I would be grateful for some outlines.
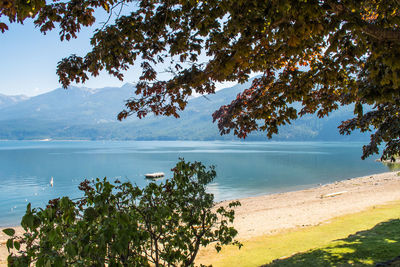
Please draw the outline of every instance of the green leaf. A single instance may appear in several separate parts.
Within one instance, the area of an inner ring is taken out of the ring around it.
[[[11,236],[13,236],[15,234],[15,230],[11,228],[6,228],[8,229],[3,229],[3,231],[6,235]]]
[[[6,243],[6,246],[8,250],[13,249],[13,239],[8,239]]]
[[[20,248],[20,243],[18,241],[14,241],[14,246],[18,251]]]
[[[32,228],[33,226],[34,218],[32,214],[27,212],[23,217],[21,223],[21,225],[25,228]]]

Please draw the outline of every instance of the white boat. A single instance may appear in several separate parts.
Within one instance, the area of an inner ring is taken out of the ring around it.
[[[53,177],[51,177],[50,183],[51,187],[53,187],[54,181],[53,182]]]
[[[164,177],[166,175],[162,172],[154,172],[156,173],[151,173],[145,174],[145,177],[149,179],[152,179]]]

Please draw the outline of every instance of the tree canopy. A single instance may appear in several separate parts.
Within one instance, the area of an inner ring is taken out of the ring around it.
[[[233,133],[242,139],[253,131],[264,130],[269,138],[278,132],[278,128],[305,114],[315,114],[321,118],[343,105],[354,104],[354,117],[342,123],[339,127],[341,134],[349,134],[355,129],[372,132],[370,143],[363,148],[363,158],[378,152],[378,147],[383,141],[386,145],[382,157],[390,157],[400,152],[399,90],[400,82],[400,0],[394,0],[234,0],[209,1],[197,0],[140,0],[71,0],[67,1],[23,0],[1,0],[0,5],[0,16],[7,16],[10,22],[22,22],[29,17],[35,18],[35,23],[43,33],[58,27],[61,39],[76,38],[81,27],[92,25],[95,21],[94,10],[100,7],[111,14],[126,4],[136,4],[128,15],[120,15],[96,31],[91,39],[92,50],[83,56],[72,55],[59,61],[57,72],[61,83],[65,88],[72,82],[85,82],[90,75],[97,76],[103,69],[122,80],[124,71],[135,64],[140,64],[142,73],[136,87],[136,95],[127,101],[125,110],[118,115],[119,120],[135,113],[140,119],[150,113],[177,117],[187,104],[188,97],[194,93],[207,94],[215,92],[217,82],[231,81],[246,82],[252,73],[260,73],[249,88],[240,93],[234,101],[223,106],[213,114],[213,120],[217,121],[221,134]],[[0,23],[0,30],[5,31],[7,27],[6,23]],[[302,105],[300,109],[293,108],[296,101]],[[164,76],[164,68],[169,75]]]

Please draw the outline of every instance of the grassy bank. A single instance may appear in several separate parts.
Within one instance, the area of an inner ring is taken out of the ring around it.
[[[244,242],[244,247],[240,250],[234,247],[226,247],[218,254],[209,248],[202,251],[197,262],[217,266],[258,266],[262,265],[269,266],[325,266],[368,265],[387,260],[400,255],[400,201],[385,205],[373,207],[365,211],[354,214],[339,217],[320,225],[284,232],[276,235],[257,237]]]

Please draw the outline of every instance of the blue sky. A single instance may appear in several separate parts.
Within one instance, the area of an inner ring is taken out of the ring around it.
[[[97,28],[101,26],[100,22],[105,20],[99,19],[93,27],[89,28],[84,28],[79,34],[78,38],[68,42],[67,41],[61,42],[58,35],[58,31],[54,30],[44,35],[33,25],[32,20],[26,20],[24,25],[18,24],[9,24],[9,30],[4,33],[0,33],[0,93],[9,95],[22,94],[31,96],[53,90],[60,87],[56,73],[56,68],[57,64],[61,59],[74,53],[83,57],[90,50],[90,46],[89,42],[93,32]],[[120,86],[127,82],[135,82],[138,76],[137,70],[131,69],[126,73],[124,83],[106,73],[102,73],[99,77],[92,78],[83,85],[92,88],[97,88],[109,86]]]
[[[105,22],[106,14],[96,13],[97,22],[91,27],[82,29],[77,38],[69,41],[60,41],[57,28],[45,35],[41,33],[39,29],[34,27],[32,19],[27,19],[23,25],[19,24],[8,24],[9,30],[4,33],[0,33],[0,94],[13,95],[21,94],[32,96],[44,93],[60,87],[56,73],[56,68],[57,64],[62,58],[67,57],[72,54],[83,56],[91,49],[90,44],[90,38],[93,34],[94,30],[102,26],[101,22]],[[139,67],[132,67],[124,75],[124,81],[122,82],[104,72],[95,78],[91,77],[85,84],[78,84],[78,86],[83,86],[91,88],[99,88],[111,86],[121,86],[125,83],[135,83],[140,75]],[[217,84],[217,88],[219,89],[231,86],[237,83],[233,82]],[[129,7],[124,11],[129,12]]]

